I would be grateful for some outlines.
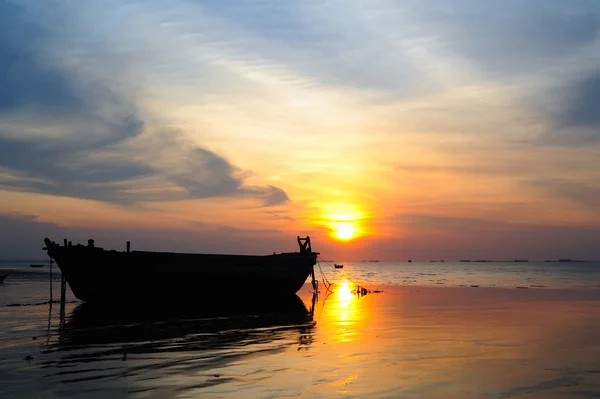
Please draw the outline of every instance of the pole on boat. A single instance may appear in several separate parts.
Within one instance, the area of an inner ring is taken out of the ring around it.
[[[130,241],[127,241],[126,244],[127,252],[130,252],[130,248],[131,244]]]

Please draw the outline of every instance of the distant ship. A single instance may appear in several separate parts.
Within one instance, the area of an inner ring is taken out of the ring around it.
[[[81,300],[91,302],[127,302],[185,300],[195,300],[202,295],[220,293],[226,298],[233,296],[242,300],[245,295],[252,297],[263,295],[293,295],[303,286],[309,275],[313,274],[318,252],[312,252],[310,238],[298,238],[299,252],[259,256],[253,255],[231,255],[130,251],[128,242],[126,253],[96,247],[93,240],[88,240],[88,246],[66,244],[62,246],[46,238],[45,242],[48,255],[55,260],[75,296]]]
[[[336,269],[340,269],[344,267],[343,264],[334,264],[334,266]]]

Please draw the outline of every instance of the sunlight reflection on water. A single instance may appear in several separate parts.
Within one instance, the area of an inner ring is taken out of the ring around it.
[[[477,288],[398,287],[384,286],[384,293],[359,297],[352,293],[353,285],[349,281],[335,280],[330,294],[323,287],[311,315],[312,301],[308,285],[291,301],[274,301],[266,306],[250,308],[242,304],[229,309],[204,303],[193,309],[104,309],[77,303],[67,303],[66,318],[60,318],[57,304],[14,307],[0,306],[0,392],[3,397],[78,397],[82,395],[97,397],[271,397],[292,396],[328,398],[334,396],[363,397],[454,398],[487,397],[578,397],[577,392],[600,392],[600,350],[596,343],[600,328],[600,290],[528,290]],[[22,280],[3,287],[15,302],[19,297],[44,299],[47,282]]]

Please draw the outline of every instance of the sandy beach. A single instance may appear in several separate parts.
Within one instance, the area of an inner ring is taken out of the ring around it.
[[[350,292],[351,283],[337,280],[329,294],[323,288],[314,306],[308,285],[289,301],[274,301],[275,305],[250,308],[228,303],[226,295],[200,308],[130,309],[108,310],[69,300],[62,316],[58,304],[36,304],[34,296],[26,306],[0,306],[1,333],[0,350],[0,396],[15,398],[54,397],[102,397],[177,398],[199,397],[222,398],[338,397],[401,398],[567,398],[597,397],[600,392],[600,350],[596,342],[600,332],[600,290],[398,286],[369,286],[384,292],[358,297]],[[10,295],[10,280],[1,288]]]

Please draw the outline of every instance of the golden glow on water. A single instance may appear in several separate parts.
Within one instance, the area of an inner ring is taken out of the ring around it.
[[[325,301],[320,319],[327,321],[322,331],[335,342],[352,342],[358,339],[361,334],[361,327],[365,318],[369,316],[369,309],[364,307],[360,309],[361,305],[360,300],[353,291],[355,286],[347,280],[343,280],[335,283],[332,287],[333,292]]]
[[[352,290],[350,286],[350,283],[346,280],[345,279],[337,289],[337,295],[340,302],[342,306],[347,305],[347,303],[352,299],[353,293],[352,295]]]

